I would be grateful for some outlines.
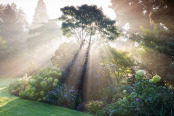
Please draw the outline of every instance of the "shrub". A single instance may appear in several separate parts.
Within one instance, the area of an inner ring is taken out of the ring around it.
[[[109,84],[108,86],[104,88],[100,91],[98,96],[102,97],[102,100],[104,104],[107,104],[112,102],[112,99],[115,94],[116,96],[117,90],[117,86],[116,86],[113,84]]]
[[[19,79],[15,82],[10,84],[9,86],[9,90],[10,94],[12,94],[18,96],[20,91],[26,88],[29,80],[31,77],[32,76],[28,76],[26,73],[25,76],[23,78]]]
[[[98,111],[97,114],[98,115],[103,116],[108,115],[112,116],[113,115],[138,115],[140,115],[158,116],[159,115],[170,116],[174,115],[173,113],[174,109],[173,105],[174,101],[174,93],[173,89],[172,89],[167,86],[158,86],[157,82],[159,82],[161,78],[158,76],[154,76],[153,79],[147,80],[139,79],[131,86],[129,85],[121,85],[127,87],[120,87],[117,91],[118,92],[121,90],[120,88],[124,88],[124,89],[120,94],[118,98],[118,93],[113,97],[113,99],[112,103],[106,105],[103,109]],[[130,87],[128,88],[132,88],[132,90],[128,89],[127,90],[128,86]]]
[[[157,75],[156,75],[152,78],[154,83],[156,83],[160,81],[161,79],[161,77]]]
[[[144,75],[144,71],[143,70],[139,70],[137,71],[135,76],[136,80],[143,79]]]
[[[51,68],[46,68],[42,70],[41,69],[38,73],[34,73],[30,78],[23,78],[18,81],[14,83],[12,84],[16,85],[13,87],[15,91],[18,91],[17,96],[18,94],[21,98],[25,98],[40,101],[45,101],[46,99],[46,95],[49,91],[53,90],[53,89],[58,83],[58,78],[62,75],[60,69],[53,67],[49,67]],[[19,83],[20,81],[20,84],[15,84],[15,83]],[[27,81],[25,80],[27,79]],[[24,85],[26,86],[23,86]]]
[[[89,112],[89,113],[94,114],[96,114],[96,112],[102,109],[103,105],[104,105],[102,101],[93,101],[93,100],[89,102],[86,106]]]
[[[50,103],[51,104],[58,105],[71,108],[75,108],[75,103],[77,95],[78,97],[77,91],[73,88],[75,87],[69,87],[64,84],[64,85],[59,84],[59,85],[56,86],[52,91],[48,92],[48,94],[46,96],[46,102]]]

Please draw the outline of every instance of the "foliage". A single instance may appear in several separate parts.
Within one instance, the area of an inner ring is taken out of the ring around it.
[[[77,95],[77,91],[73,88],[75,87],[68,87],[67,85],[63,84],[64,85],[60,84],[56,86],[52,91],[48,92],[48,94],[46,96],[46,102],[50,103],[51,104],[62,106],[70,108],[75,108],[75,102]]]
[[[20,98],[9,94],[8,91],[8,87],[10,83],[13,79],[14,82],[16,79],[17,78],[5,77],[1,77],[0,80],[0,116],[37,116],[55,116],[53,115],[60,116],[93,116],[91,115],[86,113],[73,110],[57,106],[50,105],[45,103],[40,103],[36,101],[33,101],[21,99]]]
[[[89,113],[94,114],[96,114],[97,111],[101,110],[103,106],[103,102],[101,101],[90,101],[87,105],[86,103],[87,110],[88,108]]]
[[[145,116],[147,115],[154,116],[163,115],[168,116],[172,116],[174,108],[172,104],[174,103],[174,96],[173,89],[172,89],[167,86],[158,86],[158,84],[156,83],[150,83],[149,80],[138,79],[132,86],[129,86],[129,88],[133,87],[133,89],[131,91],[126,89],[121,92],[122,96],[118,97],[113,97],[113,101],[97,113],[97,114],[101,116],[102,115],[131,115],[129,116],[136,115],[141,115]]]
[[[58,67],[62,68],[60,69],[63,70],[69,65],[70,61],[72,61],[74,56],[76,53],[76,52],[80,52],[78,50],[79,47],[78,44],[72,41],[68,42],[66,42],[62,43],[59,47],[55,52],[54,56],[52,56],[51,61],[53,65],[53,66]]]
[[[14,3],[10,5],[9,4],[5,5],[0,5],[0,34],[4,41],[5,39],[7,46],[18,48],[21,47],[25,47],[21,45],[20,46],[18,45],[24,42],[24,35],[26,34],[24,30],[26,30],[28,28],[28,24],[24,14],[23,10],[17,8],[15,4]],[[20,40],[19,39],[19,38],[23,38],[23,39]]]
[[[143,79],[144,75],[144,71],[143,70],[139,70],[137,71],[135,76],[136,80]]]
[[[21,83],[23,86],[24,82],[25,82],[25,87],[23,87],[19,85],[15,91],[19,90],[18,89],[18,87],[20,91],[19,91],[19,95],[21,98],[25,98],[34,100],[43,101],[41,100],[45,101],[46,100],[45,98],[46,94],[50,91],[57,85],[58,81],[57,77],[58,78],[61,77],[62,73],[61,75],[60,69],[53,67],[49,68],[46,68],[40,71],[39,72],[32,75],[32,78],[28,78],[26,77],[22,79],[21,78]],[[23,80],[26,80],[27,78],[27,84],[26,86],[26,82]],[[13,86],[15,87],[11,89],[15,89],[17,87]]]
[[[71,108],[75,108],[75,101],[77,96],[77,92],[73,87],[69,87],[64,84],[63,86],[60,82],[58,85],[59,80],[58,80],[62,75],[59,68],[53,67],[49,67],[39,71],[38,73],[34,73],[33,75],[28,77],[27,75],[21,79],[11,84],[9,90],[11,94],[19,95],[22,98],[30,99],[32,100],[43,101],[51,104],[58,105]]]
[[[108,86],[104,88],[99,92],[98,97],[99,95],[101,99],[102,97],[102,101],[104,104],[108,104],[112,102],[112,98],[115,97],[113,96],[117,94],[117,86],[116,86],[113,84],[109,84]]]
[[[61,10],[63,13],[62,17],[60,18],[59,19],[63,21],[62,26],[63,36],[64,34],[67,38],[68,37],[74,36],[78,41],[82,41],[89,37],[91,38],[91,36],[97,34],[101,34],[111,40],[115,39],[119,34],[115,26],[115,21],[108,18],[103,14],[102,10],[97,8],[97,6],[93,6],[83,5],[76,8],[73,6],[67,6],[61,9]]]
[[[55,20],[51,20],[46,23],[39,24],[40,26],[36,28],[32,29],[29,30],[29,34],[30,36],[31,37],[27,38],[27,43],[29,48],[32,49],[30,48],[34,49],[32,48],[38,48],[38,46],[49,45],[52,40],[55,44],[55,40],[57,40],[57,39],[62,37],[62,35],[60,29],[60,28]]]
[[[109,78],[110,76],[112,79],[112,81],[117,81],[117,83],[121,83],[122,79],[125,79],[122,77],[128,77],[128,74],[130,74],[134,72],[134,69],[132,68],[134,65],[134,60],[130,58],[126,52],[118,51],[114,48],[108,46],[107,45],[106,50],[102,50],[104,55],[102,55],[102,66],[104,67],[108,67],[107,73],[111,73],[110,74]]]
[[[165,82],[172,84],[173,84],[173,77],[174,75],[173,70],[173,66],[174,46],[174,41],[173,37],[174,37],[170,32],[162,30],[162,31],[155,27],[151,30],[141,27],[141,28],[144,32],[141,36],[137,41],[137,42],[141,45],[137,47],[138,51],[138,55],[140,56],[142,63],[148,71],[152,73],[152,77],[153,75],[154,77],[155,73],[162,77],[163,82],[167,81]]]
[[[31,76],[28,76],[26,73],[25,76],[22,78],[17,80],[16,82],[9,84],[9,90],[10,94],[12,94],[18,96],[20,91],[25,89],[28,85],[29,79],[31,79]]]
[[[165,8],[161,8],[157,10],[151,12],[150,17],[150,18],[152,22],[152,23],[156,24],[160,24],[161,23],[169,29],[169,31],[173,32],[174,30],[174,25],[172,23],[174,19],[174,16],[172,15],[171,15],[174,11],[174,1],[172,0],[159,0],[162,1],[165,6],[168,6]]]
[[[161,79],[161,77],[157,75],[155,75],[152,79],[154,83],[156,83],[160,81]]]
[[[117,15],[117,19],[119,22],[120,27],[124,26],[127,23],[129,23],[131,27],[131,30],[128,31],[133,33],[130,34],[140,32],[142,31],[138,28],[142,25],[147,28],[151,28],[152,26],[150,22],[150,20],[154,23],[160,25],[160,23],[164,24],[168,28],[171,30],[173,30],[174,29],[172,24],[173,18],[174,18],[172,14],[174,10],[174,4],[173,0],[134,0],[111,0],[112,6],[112,7]],[[120,6],[124,6],[125,7],[120,7]],[[124,9],[126,8],[127,10]]]

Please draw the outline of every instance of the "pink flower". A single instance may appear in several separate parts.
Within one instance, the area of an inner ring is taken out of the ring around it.
[[[142,105],[138,105],[141,107],[142,107]]]

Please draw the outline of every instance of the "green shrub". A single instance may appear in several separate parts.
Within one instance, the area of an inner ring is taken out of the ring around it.
[[[37,73],[33,74],[31,79],[29,80],[28,85],[25,89],[26,90],[22,90],[19,92],[19,96],[23,98],[31,99],[39,101],[45,101],[46,99],[46,95],[49,91],[53,90],[53,89],[58,83],[58,79],[56,78],[58,78],[62,75],[60,69],[53,67],[49,68],[46,68],[42,70]]]
[[[10,85],[9,90],[11,94],[15,93],[15,95],[19,95],[22,98],[33,99],[31,100],[45,101],[46,99],[46,95],[49,91],[53,90],[53,88],[57,85],[59,81],[58,78],[60,78],[62,74],[60,70],[60,69],[53,67],[49,67],[39,71],[38,73],[34,73],[33,75],[28,77],[27,75],[21,79],[11,84]]]
[[[10,84],[9,86],[9,90],[10,94],[14,95],[19,96],[19,93],[20,91],[25,89],[26,88],[30,78],[32,77],[30,75],[29,77],[26,73],[25,76],[23,78],[19,79],[15,82]]]
[[[97,114],[98,115],[103,116],[107,115],[114,116],[121,115],[125,116],[129,115],[130,116],[135,115],[161,116],[161,115],[166,116],[173,116],[174,106],[173,108],[174,98],[174,93],[173,89],[168,86],[158,86],[157,82],[159,82],[161,78],[162,77],[156,76],[154,76],[153,79],[148,80],[144,80],[139,78],[132,86],[128,85],[122,85],[123,87],[118,88],[117,90],[118,94],[114,96],[113,99],[112,103],[106,105],[103,109],[98,111]],[[120,88],[124,88],[124,89],[120,94],[119,92],[121,89]],[[133,88],[132,90],[128,89],[128,86],[129,86],[129,88]]]
[[[91,113],[92,114],[96,114],[96,112],[100,110],[101,108],[102,110],[103,105],[104,105],[102,101],[90,101],[86,106],[90,114]]]
[[[135,76],[136,80],[143,79],[144,75],[144,71],[143,70],[139,70],[137,71]]]

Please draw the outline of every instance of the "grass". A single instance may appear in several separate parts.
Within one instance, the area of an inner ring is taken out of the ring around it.
[[[55,106],[43,103],[35,101],[33,101],[22,99],[18,97],[10,95],[8,92],[8,86],[12,79],[13,78],[0,78],[0,116],[90,116],[92,115],[83,112],[79,112],[74,110],[68,109],[63,107]],[[13,79],[13,80],[17,80],[15,79]]]

